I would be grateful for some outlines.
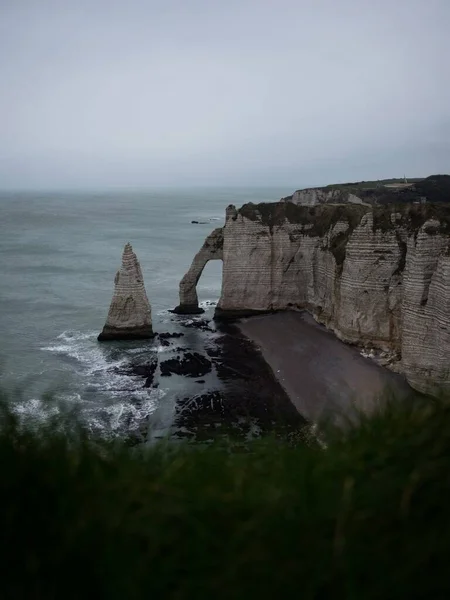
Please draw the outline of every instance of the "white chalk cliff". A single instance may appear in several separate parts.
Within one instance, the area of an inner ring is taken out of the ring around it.
[[[324,203],[343,203],[366,204],[361,198],[354,193],[337,189],[315,188],[307,188],[305,189],[295,191],[292,196],[290,196],[281,200],[283,202],[291,202],[295,204],[307,206],[313,206]]]
[[[381,349],[397,357],[398,364],[412,386],[421,391],[431,392],[442,388],[450,390],[450,205],[435,207],[431,205],[368,206],[349,203],[340,204],[296,205],[292,201],[267,204],[247,204],[238,210],[233,206],[228,207],[225,226],[211,234],[214,240],[220,240],[219,249],[212,251],[210,243],[200,251],[180,287],[180,311],[197,307],[196,284],[206,261],[212,258],[223,258],[222,292],[217,310],[218,316],[251,314],[260,311],[306,309],[344,341]]]
[[[145,339],[153,337],[151,309],[146,293],[140,264],[129,243],[125,245],[122,257],[122,265],[115,277],[114,284],[115,284],[113,296],[104,328],[98,337],[98,341],[129,339]]]

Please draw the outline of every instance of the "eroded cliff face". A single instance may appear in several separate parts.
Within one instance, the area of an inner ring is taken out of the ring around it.
[[[238,210],[228,207],[222,242],[223,270],[222,294],[218,305],[218,315],[236,315],[262,311],[290,309],[308,309],[317,320],[331,329],[344,341],[378,348],[397,356],[402,369],[413,387],[428,392],[437,386],[450,388],[450,207],[410,205],[394,207],[369,207],[362,205],[338,205],[298,206],[292,203],[248,204]],[[185,276],[183,285],[189,290],[188,301],[196,301],[191,284],[199,278],[199,269],[195,268],[194,272]]]
[[[442,388],[450,390],[450,239],[439,232],[438,221],[432,220],[420,229],[417,235],[409,237],[404,282],[404,296],[402,308],[403,323],[402,332],[402,365],[412,386],[425,392],[432,392],[436,389]]]

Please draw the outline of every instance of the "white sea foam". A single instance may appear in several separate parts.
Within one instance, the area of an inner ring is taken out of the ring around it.
[[[142,424],[144,420],[154,412],[161,399],[166,393],[162,390],[151,390],[151,394],[146,389],[146,395],[139,403],[133,402],[118,401],[102,408],[100,412],[92,408],[87,416],[89,426],[92,430],[101,431],[107,434],[113,434],[125,431],[132,431]],[[134,393],[133,396],[135,401],[138,394]]]
[[[68,341],[73,340],[79,341],[80,340],[91,339],[95,339],[97,335],[95,332],[82,332],[71,330],[67,330],[58,335],[56,339],[60,339]]]
[[[135,348],[128,348],[126,352],[128,353],[126,354],[141,354],[144,352],[153,352],[155,351],[155,347],[153,343],[154,342],[148,343],[142,343],[141,341],[139,346]]]
[[[14,404],[14,410],[19,416],[24,417],[29,417],[31,416],[44,418],[48,416],[58,414],[59,410],[57,406],[53,404],[46,403],[42,399],[36,398],[31,398],[31,399],[20,401]]]
[[[217,300],[206,300],[199,302],[199,306],[204,309],[211,308],[216,306],[218,302]],[[216,288],[215,286],[211,286],[206,289],[214,290],[215,292]]]
[[[66,403],[79,405],[81,418],[87,422],[89,428],[106,434],[119,430],[127,430],[136,426],[155,410],[159,399],[166,393],[152,388],[143,388],[143,378],[136,375],[117,372],[118,368],[122,367],[129,363],[131,356],[153,352],[162,352],[168,349],[162,346],[156,347],[149,343],[144,344],[140,343],[138,347],[119,349],[98,344],[96,332],[66,331],[57,336],[53,344],[41,348],[41,350],[67,357],[75,361],[74,370],[82,377],[80,393],[66,393],[59,398]],[[22,406],[17,406],[24,416],[30,415],[44,419],[48,416],[41,408],[38,401],[29,401]]]
[[[169,347],[165,346],[159,345],[160,346],[154,347],[154,351],[158,353],[160,353],[167,352],[168,348]]]
[[[97,336],[96,332],[87,332],[65,331],[55,338],[59,341],[49,346],[41,347],[41,350],[58,354],[74,359],[83,370],[88,374],[92,374],[109,369],[113,366],[117,367],[126,362],[126,357],[112,361],[108,356],[106,352],[96,341]]]
[[[12,406],[13,410],[21,423],[25,423],[29,426],[40,426],[47,422],[51,418],[59,414],[60,410],[58,405],[55,403],[48,403],[39,398],[32,398],[15,402]]]

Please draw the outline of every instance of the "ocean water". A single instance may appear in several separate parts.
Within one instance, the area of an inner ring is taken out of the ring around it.
[[[178,284],[207,234],[214,228],[223,224],[226,205],[232,203],[238,206],[246,202],[275,201],[292,191],[284,188],[156,190],[146,192],[48,193],[0,193],[0,200],[0,376],[3,387],[17,390],[16,410],[23,414],[45,415],[46,409],[40,398],[47,390],[68,406],[78,406],[91,424],[114,431],[142,420],[180,392],[180,382],[168,377],[158,389],[142,389],[142,381],[116,372],[117,368],[136,357],[143,359],[151,353],[163,353],[167,351],[153,342],[134,342],[99,344],[96,338],[104,323],[112,295],[114,275],[119,267],[124,244],[130,241],[140,261],[157,331],[174,331],[179,329],[176,318],[168,310],[178,304]],[[207,308],[207,317],[213,309],[208,303],[218,301],[220,293],[222,261],[212,261],[207,265],[198,286],[199,299]],[[185,344],[199,349],[203,342],[200,332],[192,328],[183,339]],[[191,224],[191,220],[208,221],[207,225]]]

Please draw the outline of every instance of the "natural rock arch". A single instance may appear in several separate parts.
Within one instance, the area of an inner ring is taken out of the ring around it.
[[[217,228],[207,237],[200,251],[196,254],[188,271],[181,280],[179,287],[179,295],[180,303],[173,311],[178,314],[199,314],[205,311],[198,305],[197,284],[206,265],[211,260],[223,260],[223,228]]]

